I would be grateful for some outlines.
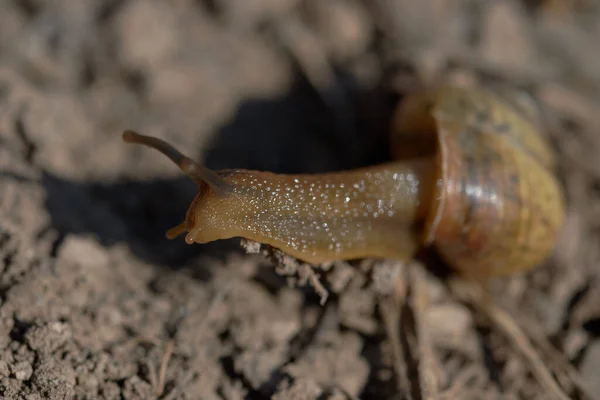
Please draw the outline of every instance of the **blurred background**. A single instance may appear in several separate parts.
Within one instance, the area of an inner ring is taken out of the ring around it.
[[[502,85],[523,91],[536,100],[547,137],[558,154],[558,177],[566,191],[568,214],[563,236],[552,258],[539,271],[498,284],[506,305],[520,310],[559,351],[595,393],[600,393],[600,245],[600,117],[600,3],[590,0],[243,0],[0,0],[0,373],[0,394],[3,398],[204,399],[276,398],[281,399],[406,398],[396,385],[388,340],[381,328],[373,289],[359,276],[321,307],[312,288],[293,288],[260,256],[246,255],[235,240],[192,246],[164,239],[165,230],[181,222],[197,188],[166,158],[150,149],[123,144],[120,134],[125,128],[160,137],[212,168],[247,168],[286,173],[334,171],[388,161],[387,135],[393,110],[405,94],[437,84]],[[435,305],[425,319],[438,334],[432,339],[447,389],[465,372],[471,373],[460,398],[546,398],[519,357],[506,353],[506,343],[476,324],[464,308],[446,299]],[[467,331],[473,343],[463,343]],[[496,356],[489,366],[488,353]]]

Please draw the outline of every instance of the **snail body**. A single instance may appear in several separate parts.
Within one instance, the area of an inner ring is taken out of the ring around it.
[[[314,263],[370,257],[387,258],[409,261],[420,247],[434,245],[445,261],[461,274],[476,278],[499,276],[530,269],[543,261],[552,251],[564,218],[564,203],[560,186],[553,174],[554,156],[534,125],[517,109],[492,93],[481,90],[444,87],[408,95],[399,105],[391,133],[391,145],[394,161],[366,168],[318,174],[287,175],[268,172],[234,169],[212,171],[184,156],[162,140],[127,131],[122,135],[126,142],[144,144],[163,152],[198,184],[198,193],[189,208],[184,221],[166,233],[170,239],[186,232],[186,243],[206,243],[214,240],[241,237],[270,245],[305,262]]]

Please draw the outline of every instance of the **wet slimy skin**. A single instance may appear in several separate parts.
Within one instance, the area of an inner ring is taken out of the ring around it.
[[[382,165],[375,168],[337,173],[292,176],[244,170],[232,170],[218,173],[231,186],[233,190],[214,196],[209,185],[202,187],[191,208],[184,223],[169,235],[174,236],[179,233],[188,232],[185,241],[202,243],[233,237],[243,237],[281,249],[293,256],[310,263],[316,263],[341,259],[353,259],[371,256],[386,258],[410,257],[418,244],[413,226],[425,217],[431,201],[429,197],[432,186],[432,163],[424,161],[417,161],[410,163]]]

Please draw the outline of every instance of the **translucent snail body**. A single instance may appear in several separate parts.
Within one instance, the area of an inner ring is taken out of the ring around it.
[[[433,245],[447,262],[461,274],[481,278],[504,275],[530,269],[543,261],[551,252],[564,219],[564,203],[561,189],[552,172],[554,165],[553,155],[534,125],[520,111],[493,94],[480,90],[445,87],[409,95],[400,103],[391,132],[391,145],[396,161],[356,170],[318,174],[288,175],[246,170],[211,171],[189,159],[161,140],[127,131],[122,135],[126,142],[144,144],[163,152],[198,184],[198,193],[189,208],[184,222],[167,232],[169,239],[185,233],[187,243],[205,243],[220,239],[242,237],[270,245],[301,260],[311,263],[370,257],[410,260],[421,246]]]

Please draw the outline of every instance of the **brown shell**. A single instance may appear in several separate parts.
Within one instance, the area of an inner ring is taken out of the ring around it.
[[[425,226],[423,243],[435,245],[442,257],[458,271],[472,277],[500,276],[530,269],[543,261],[552,251],[564,218],[564,203],[562,191],[552,171],[555,163],[552,151],[532,122],[514,107],[492,93],[481,90],[448,87],[408,96],[400,106],[392,139],[395,156],[402,158],[413,156],[415,147],[419,156],[434,152],[438,166],[437,185],[430,214]]]

